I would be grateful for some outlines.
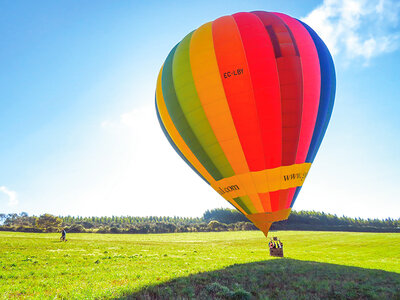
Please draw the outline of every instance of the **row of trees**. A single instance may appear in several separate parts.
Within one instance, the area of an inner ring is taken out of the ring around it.
[[[123,233],[160,233],[183,232],[225,231],[248,230],[253,230],[257,229],[245,216],[235,209],[220,209],[206,210],[202,218],[172,217],[134,217],[130,216],[94,217],[54,216],[46,213],[40,216],[30,216],[26,213],[16,214],[0,214],[0,230],[24,231],[29,232],[56,232],[64,228],[69,232]],[[351,231],[388,232],[400,232],[400,219],[395,220],[390,218],[384,220],[378,219],[368,219],[341,217],[335,215],[312,211],[293,211],[287,220],[273,223],[271,230],[318,230]]]
[[[231,231],[246,230],[255,230],[258,229],[245,218],[246,222],[242,221],[225,224],[215,220],[209,220],[207,223],[204,218],[170,217],[114,217],[75,217],[71,216],[63,217],[59,217],[48,214],[44,214],[40,216],[30,216],[25,212],[20,214],[0,214],[0,222],[4,225],[0,226],[0,230],[30,232],[58,232],[62,229],[66,229],[67,232],[119,233],[162,233],[185,232]]]
[[[271,229],[278,230],[307,230],[346,231],[369,232],[400,232],[400,219],[393,219],[389,218],[383,219],[372,219],[352,218],[344,216],[340,217],[336,215],[322,212],[308,211],[292,211],[292,212],[287,220],[279,222],[273,224]]]

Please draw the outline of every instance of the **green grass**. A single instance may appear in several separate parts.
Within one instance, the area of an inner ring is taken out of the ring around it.
[[[265,298],[308,299],[312,298],[353,299],[400,299],[400,233],[354,233],[282,231],[269,234],[279,236],[284,243],[285,259],[269,258],[265,237],[259,231],[246,232],[194,233],[132,235],[68,234],[66,243],[58,242],[59,234],[44,234],[0,232],[0,298],[21,297],[80,299],[85,298],[200,298],[207,299],[211,298],[232,299]]]

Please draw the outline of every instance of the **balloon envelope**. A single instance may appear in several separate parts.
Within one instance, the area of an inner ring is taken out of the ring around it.
[[[272,222],[287,219],[320,145],[330,119],[335,95],[335,73],[332,58],[324,43],[312,29],[301,21],[280,13],[256,11],[225,16],[203,25],[189,34],[172,49],[165,61],[158,77],[156,92],[156,108],[161,127],[170,143],[186,163],[207,183],[255,224],[266,236]]]

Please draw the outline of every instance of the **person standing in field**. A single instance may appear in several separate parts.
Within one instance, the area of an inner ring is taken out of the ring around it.
[[[61,233],[62,234],[60,238],[61,241],[66,241],[66,231],[64,228]]]

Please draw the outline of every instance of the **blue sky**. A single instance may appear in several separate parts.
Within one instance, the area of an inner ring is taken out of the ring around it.
[[[337,75],[337,95],[331,122],[320,150],[294,208],[323,211],[343,215],[368,218],[400,218],[400,204],[398,192],[400,157],[400,78],[398,69],[400,65],[400,4],[394,0],[252,1],[79,1],[0,1],[0,7],[0,171],[0,212],[25,212],[38,215],[46,212],[61,215],[165,215],[200,216],[206,209],[230,206],[190,170],[169,145],[159,128],[154,111],[155,84],[159,69],[171,48],[193,29],[220,16],[241,11],[261,10],[282,12],[303,20],[314,28],[325,41],[333,54]]]

